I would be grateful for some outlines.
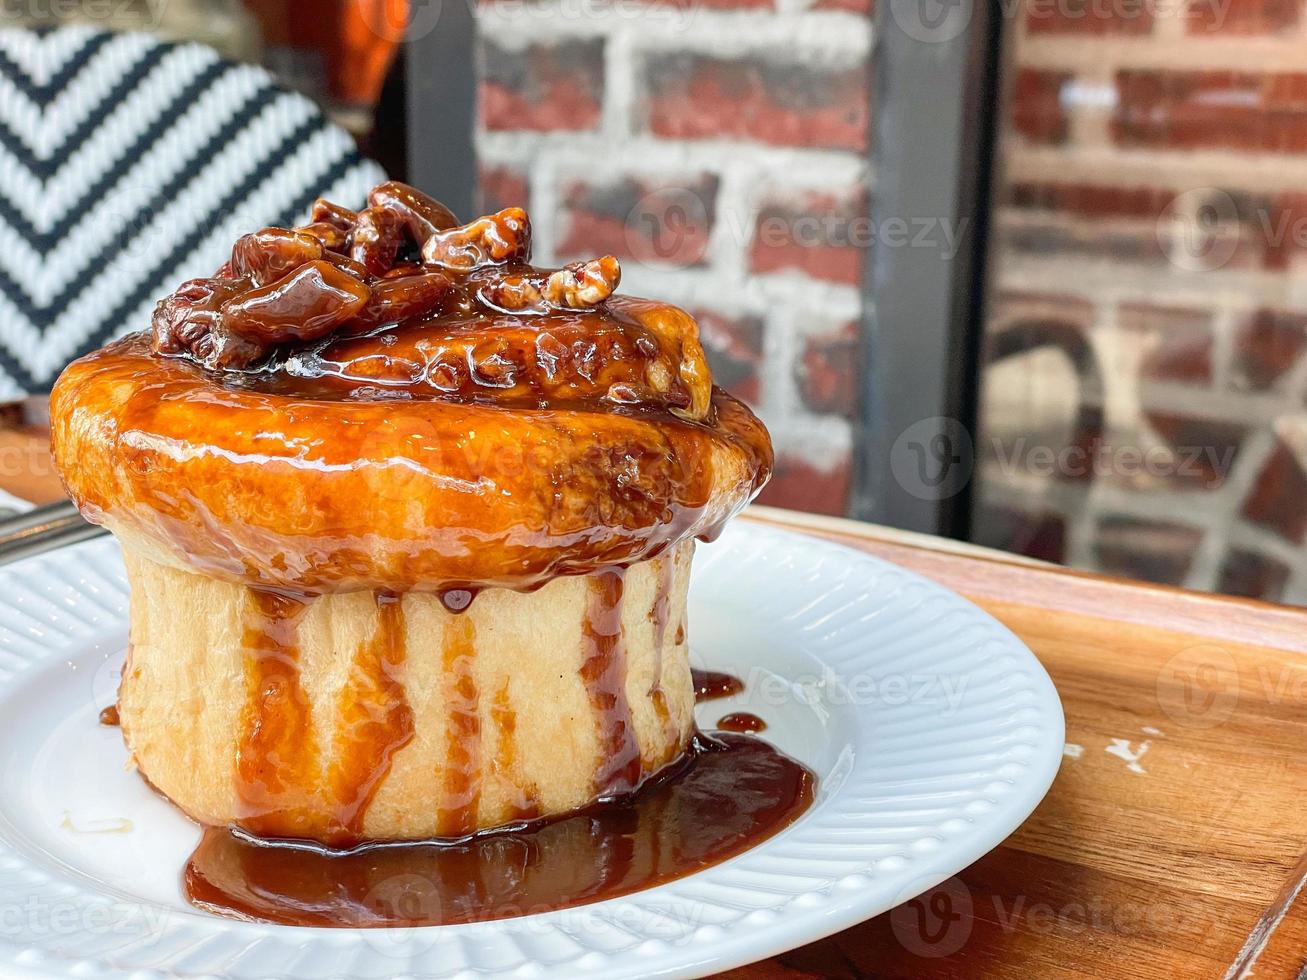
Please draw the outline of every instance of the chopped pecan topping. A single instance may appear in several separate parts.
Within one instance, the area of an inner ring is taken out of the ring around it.
[[[322,259],[324,245],[318,238],[300,231],[270,227],[241,237],[235,244],[229,265],[231,276],[250,278],[254,284],[260,286],[276,282],[304,264]]]
[[[413,244],[420,246],[434,234],[458,226],[458,221],[451,211],[442,204],[413,187],[396,181],[387,181],[373,188],[368,199],[370,206],[392,212],[401,218]]]
[[[617,288],[621,275],[620,265],[614,256],[609,255],[598,259],[574,263],[550,275],[543,288],[544,299],[554,307],[570,309],[584,309],[593,307],[606,300]]]
[[[333,203],[323,198],[318,198],[312,206],[310,214],[312,223],[325,223],[330,224],[345,232],[350,232],[357,220],[357,213],[349,209]]]
[[[342,251],[348,245],[348,231],[324,220],[323,222],[313,222],[296,230],[319,240],[324,248],[335,251]]]
[[[478,219],[465,225],[438,232],[428,237],[422,248],[423,261],[427,264],[458,271],[470,271],[490,265],[500,265],[512,260],[527,260],[530,246],[530,226],[525,210],[514,207]]]
[[[231,333],[258,344],[273,345],[293,340],[308,341],[325,336],[360,312],[371,297],[370,287],[327,261],[309,262],[279,281],[252,289],[222,305],[221,324]]]
[[[553,272],[538,270],[507,274],[484,283],[478,289],[477,297],[494,309],[512,313],[544,313],[552,309],[584,310],[597,306],[612,294],[620,280],[621,272],[618,260],[611,255],[587,262],[578,262]]]
[[[415,319],[435,309],[444,297],[455,288],[449,278],[438,272],[421,272],[413,275],[382,279],[374,284],[368,301],[355,317],[350,327],[356,332],[386,323]]]
[[[188,282],[156,307],[153,348],[160,354],[189,357],[213,370],[293,371],[297,378],[332,375],[390,393],[420,385],[452,397],[483,397],[488,388],[499,398],[553,399],[595,398],[618,404],[655,404],[688,417],[704,418],[710,385],[692,318],[671,308],[626,299],[620,317],[604,308],[621,280],[620,264],[612,255],[551,270],[528,265],[531,231],[525,210],[511,207],[460,226],[447,208],[406,185],[390,181],[372,189],[366,207],[356,212],[321,199],[313,204],[310,223],[295,229],[266,228],[241,237],[216,277]],[[392,324],[433,324],[424,332],[390,332]]]
[[[393,211],[380,208],[370,207],[360,212],[350,237],[350,257],[365,268],[370,275],[380,276],[393,266],[399,251],[404,242],[404,228],[403,219]]]

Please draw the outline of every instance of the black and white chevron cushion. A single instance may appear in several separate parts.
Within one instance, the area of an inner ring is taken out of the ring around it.
[[[147,326],[154,303],[182,280],[210,273],[222,263],[237,235],[265,225],[301,222],[314,198],[323,194],[346,205],[358,205],[383,174],[375,164],[360,157],[350,136],[327,121],[312,101],[279,88],[264,69],[227,62],[206,46],[162,42],[146,33],[113,34],[86,28],[50,30],[0,30],[0,399],[47,389],[65,362],[121,333]]]

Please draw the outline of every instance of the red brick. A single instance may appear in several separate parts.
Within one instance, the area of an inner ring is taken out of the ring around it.
[[[487,214],[495,212],[507,207],[519,206],[530,210],[529,183],[526,174],[516,168],[506,167],[482,167],[479,174],[477,203],[478,213]]]
[[[867,146],[870,111],[869,75],[866,64],[836,70],[817,63],[790,63],[764,57],[730,60],[684,52],[655,56],[645,67],[646,125],[657,136],[682,139],[749,139],[771,144],[861,150]]]
[[[1096,530],[1094,549],[1099,569],[1110,574],[1173,585],[1182,584],[1204,533],[1199,528],[1176,523],[1121,516],[1108,516],[1100,521]]]
[[[1223,485],[1239,454],[1248,430],[1243,424],[1157,410],[1147,410],[1145,416],[1152,429],[1167,442],[1174,452],[1173,458],[1160,472],[1147,474],[1150,479],[1164,481],[1168,489],[1179,491],[1215,491]]]
[[[1307,477],[1294,454],[1282,441],[1278,440],[1271,455],[1263,467],[1243,505],[1242,515],[1250,521],[1277,533],[1288,541],[1301,544],[1307,532],[1307,508],[1302,505],[1307,496]]]
[[[482,39],[480,107],[483,124],[487,130],[584,130],[596,128],[600,118],[604,83],[603,40],[572,40],[549,44],[537,44],[520,51],[500,47],[491,40]]]
[[[1299,152],[1307,149],[1307,73],[1289,72],[1263,74],[1243,71],[1192,71],[1126,70],[1117,72],[1118,104],[1112,120],[1112,136],[1119,145],[1182,148],[1224,148],[1246,151]]]
[[[778,455],[772,479],[759,496],[759,503],[815,513],[842,515],[846,512],[850,488],[851,460],[847,451],[839,458],[830,460],[828,467],[816,467],[798,458],[782,453]]]
[[[1017,73],[1012,96],[1012,124],[1019,133],[1032,142],[1044,144],[1059,144],[1065,142],[1069,128],[1069,120],[1062,102],[1062,89],[1072,79],[1069,73],[1023,68]]]
[[[652,179],[629,176],[602,183],[573,182],[563,189],[558,254],[565,258],[586,258],[605,253],[644,262],[690,267],[702,264],[714,223],[719,181],[715,175],[703,173],[679,180]]]
[[[1297,363],[1307,346],[1307,315],[1263,308],[1253,312],[1237,330],[1233,355],[1232,380],[1234,387],[1244,390],[1261,391],[1269,389]]]
[[[1152,3],[1148,0],[1026,0],[1026,26],[1030,34],[1124,35],[1135,36],[1148,34],[1152,29],[1154,19]]]
[[[1023,209],[1054,211],[1088,219],[1110,219],[1135,218],[1156,221],[1175,198],[1175,192],[1165,188],[1074,183],[1017,181],[1008,188],[1010,206]]]
[[[699,325],[701,341],[708,356],[714,382],[752,406],[758,406],[761,394],[761,383],[759,372],[763,359],[763,320],[753,316],[729,316],[708,310],[697,309],[692,311]]]
[[[1307,253],[1307,193],[1289,191],[1279,194],[1272,198],[1250,202],[1249,210],[1253,219],[1251,233],[1263,247],[1263,263],[1269,269],[1286,270],[1294,259]]]
[[[852,285],[860,283],[864,252],[873,239],[868,221],[866,195],[861,189],[839,195],[819,192],[775,196],[760,207],[749,252],[749,269],[756,274],[797,271],[818,279]]]
[[[1299,0],[1198,0],[1190,4],[1187,13],[1187,29],[1190,34],[1218,33],[1236,35],[1267,35],[1280,33],[1296,26],[1299,19]]]
[[[1209,312],[1195,309],[1136,303],[1123,305],[1117,312],[1117,323],[1124,330],[1141,335],[1146,348],[1139,374],[1143,380],[1205,384],[1211,382],[1213,345],[1212,316]]]
[[[851,418],[856,414],[859,401],[859,386],[861,355],[859,347],[859,328],[857,323],[849,323],[833,333],[807,337],[801,359],[795,366],[794,372],[800,395],[806,406],[814,412],[836,414]]]

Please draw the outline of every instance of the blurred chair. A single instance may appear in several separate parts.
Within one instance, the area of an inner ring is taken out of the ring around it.
[[[263,68],[231,63],[203,45],[165,42],[145,33],[110,33],[89,28],[68,27],[42,30],[0,29],[0,399],[47,390],[65,363],[117,335],[148,326],[153,305],[179,281],[213,272],[225,259],[237,235],[261,226],[300,223],[319,194],[354,207],[383,175],[379,167],[359,155],[350,136],[329,122],[310,100],[280,88]]]

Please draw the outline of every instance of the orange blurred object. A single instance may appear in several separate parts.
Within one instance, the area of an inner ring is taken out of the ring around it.
[[[247,7],[259,19],[267,45],[319,51],[325,56],[328,94],[333,100],[354,105],[371,105],[376,102],[392,59],[404,35],[409,15],[409,0],[335,0],[326,4],[319,0],[282,0],[278,2],[254,2],[247,0]]]

